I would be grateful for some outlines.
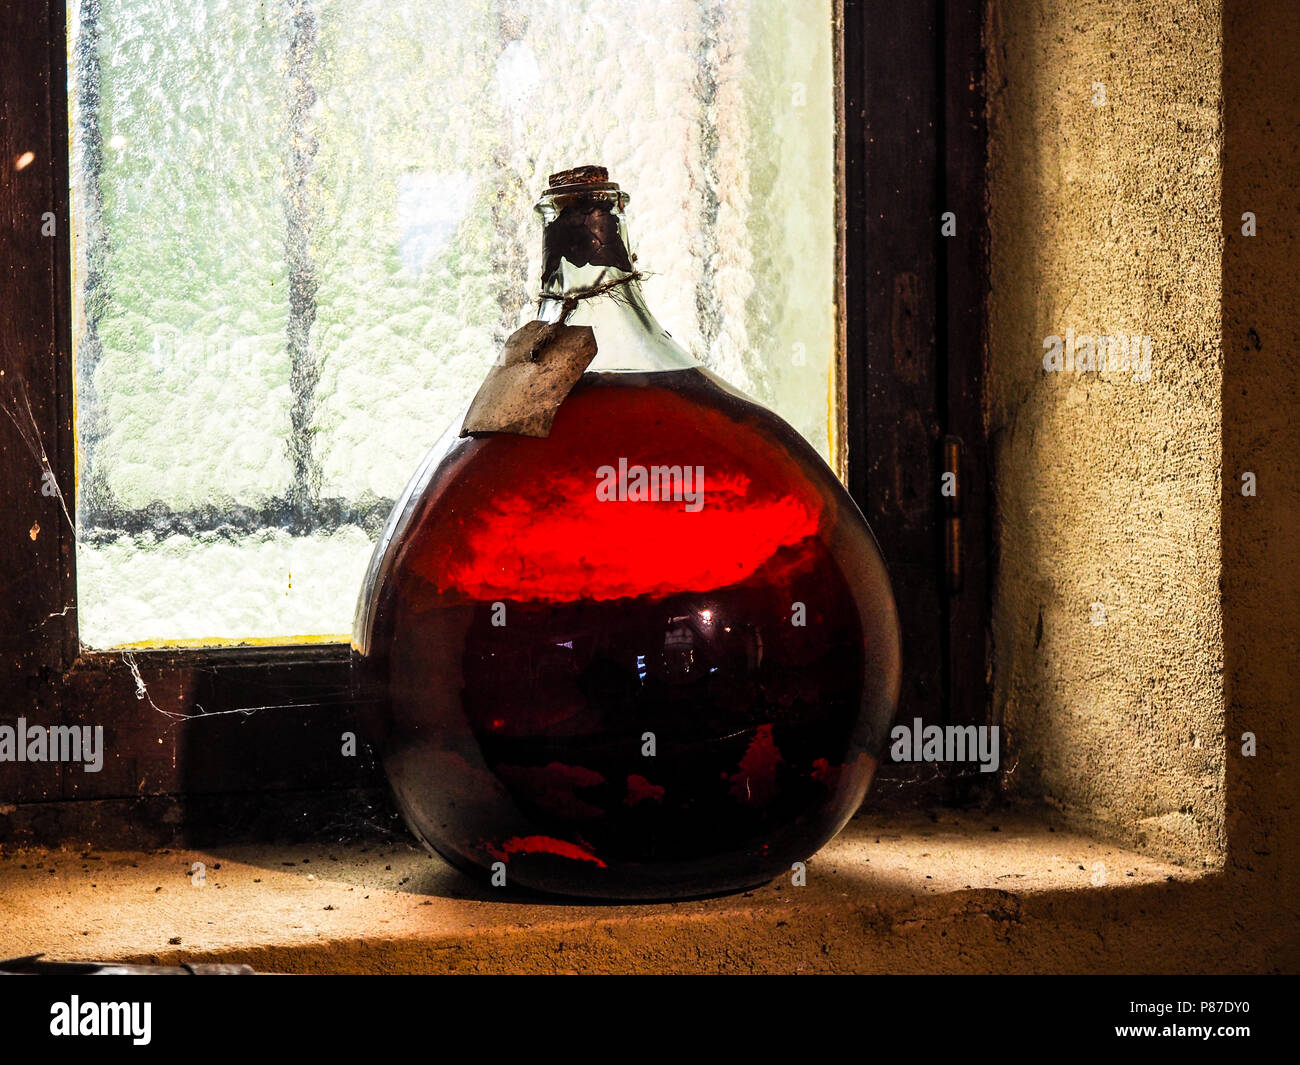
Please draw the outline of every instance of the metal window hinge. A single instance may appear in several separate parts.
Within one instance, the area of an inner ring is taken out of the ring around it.
[[[946,585],[950,595],[961,591],[963,574],[962,543],[962,519],[961,514],[964,491],[962,469],[962,442],[959,437],[948,435],[943,438],[943,474],[941,480],[941,494],[944,506],[944,544]]]

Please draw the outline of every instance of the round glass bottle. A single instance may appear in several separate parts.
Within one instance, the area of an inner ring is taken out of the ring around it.
[[[681,898],[747,888],[767,881],[812,854],[841,829],[862,802],[885,744],[899,689],[899,630],[890,584],[877,545],[861,513],[821,457],[787,424],[698,365],[655,320],[644,304],[623,224],[627,196],[597,167],[556,174],[538,206],[545,229],[541,321],[592,328],[596,357],[560,404],[547,436],[447,431],[406,488],[377,546],[359,603],[353,642],[355,674],[370,733],[407,824],[426,845],[475,877],[558,894],[617,899]]]

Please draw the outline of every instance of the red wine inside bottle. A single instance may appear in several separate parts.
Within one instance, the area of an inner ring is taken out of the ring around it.
[[[588,372],[563,402],[545,439],[499,432],[451,439],[416,480],[401,520],[377,552],[362,605],[355,659],[371,733],[404,816],[424,843],[477,878],[504,871],[507,884],[567,895],[635,899],[703,895],[761,884],[810,856],[846,823],[867,791],[889,728],[898,687],[898,625],[885,568],[867,524],[824,462],[785,422],[700,368],[641,372]]]

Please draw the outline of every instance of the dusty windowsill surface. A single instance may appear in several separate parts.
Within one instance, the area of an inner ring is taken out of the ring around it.
[[[807,886],[793,887],[788,877],[743,895],[682,903],[631,905],[569,905],[529,900],[478,884],[404,842],[291,845],[239,845],[202,851],[95,852],[18,849],[0,855],[0,958],[42,952],[52,959],[243,962],[268,972],[820,972],[1149,971],[1267,965],[1265,955],[1255,962],[1232,941],[1237,932],[1222,920],[1223,875],[1161,862],[1066,830],[1033,813],[943,813],[860,817],[807,865]],[[206,866],[204,886],[191,882],[194,862]],[[1218,911],[1219,935],[1203,926]]]

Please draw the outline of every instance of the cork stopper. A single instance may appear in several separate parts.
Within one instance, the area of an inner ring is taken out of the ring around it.
[[[582,185],[610,185],[607,168],[595,165],[585,165],[564,170],[550,175],[549,182],[551,189]]]

